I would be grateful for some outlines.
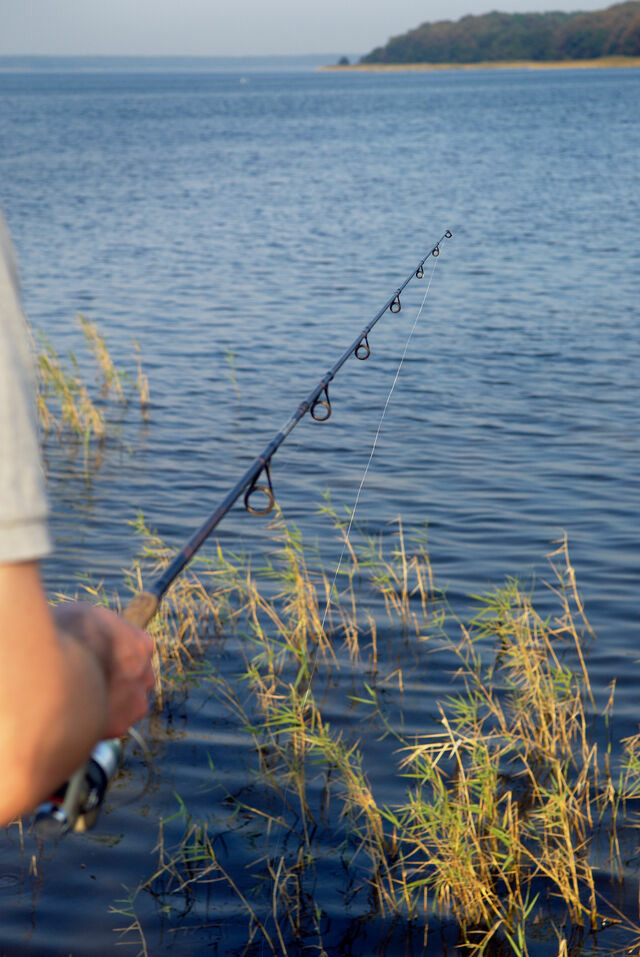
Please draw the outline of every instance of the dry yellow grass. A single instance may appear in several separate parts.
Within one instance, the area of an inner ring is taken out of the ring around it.
[[[565,540],[552,556],[557,613],[542,619],[529,596],[514,579],[479,600],[481,609],[469,626],[448,617],[449,638],[443,628],[444,605],[435,588],[423,538],[408,542],[400,521],[390,546],[372,538],[350,548],[350,567],[343,569],[340,588],[330,585],[318,558],[278,516],[271,525],[279,548],[275,560],[260,570],[217,552],[172,599],[172,606],[158,629],[164,669],[175,676],[183,673],[182,661],[199,652],[198,635],[203,628],[235,635],[245,652],[244,670],[231,681],[212,671],[212,690],[253,745],[257,791],[252,803],[250,787],[226,798],[235,811],[234,841],[246,825],[260,851],[253,865],[267,893],[264,903],[243,887],[213,846],[216,808],[204,820],[195,820],[181,801],[186,836],[180,846],[168,849],[161,839],[158,870],[145,886],[153,892],[157,881],[177,894],[220,879],[233,889],[248,914],[248,939],[259,933],[269,953],[295,952],[310,930],[323,949],[319,904],[311,905],[305,886],[329,852],[345,866],[345,855],[369,891],[376,916],[427,928],[440,915],[455,920],[468,953],[488,953],[489,944],[524,957],[541,923],[559,921],[558,953],[563,954],[564,933],[586,936],[598,928],[607,906],[597,891],[592,846],[596,840],[609,845],[609,873],[622,875],[624,869],[619,834],[635,825],[631,803],[640,795],[640,737],[620,742],[617,771],[592,734],[595,712],[582,642],[590,633]],[[394,658],[381,658],[376,629],[360,602],[378,592],[394,636],[423,657],[435,644],[459,666],[450,696],[439,702],[440,732],[409,738],[386,718],[384,702],[392,681],[397,681],[397,701],[402,701],[403,683]],[[398,742],[396,777],[397,804],[383,805],[368,779],[361,745],[329,722],[323,709],[337,670],[349,671],[350,700],[370,709],[383,731]],[[142,526],[150,556],[166,562],[167,552]],[[323,622],[324,604],[330,596],[330,613]],[[328,507],[340,533],[345,527]],[[629,936],[638,929],[626,921]]]
[[[43,333],[38,335],[37,374],[37,406],[40,423],[45,436],[54,435],[82,439],[85,446],[85,465],[88,471],[89,462],[86,454],[93,440],[100,442],[105,439],[114,420],[119,422],[129,402],[125,387],[131,383],[130,375],[116,367],[108,348],[105,336],[99,332],[96,324],[79,314],[77,318],[81,326],[87,346],[94,360],[95,377],[84,378],[73,352],[61,357]],[[137,375],[135,381],[135,390],[139,396],[142,415],[146,419],[150,403],[148,376],[143,372],[141,346],[134,340]]]

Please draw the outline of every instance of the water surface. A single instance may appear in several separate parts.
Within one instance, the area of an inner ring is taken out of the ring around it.
[[[27,313],[61,351],[83,348],[74,312],[87,314],[105,332],[116,362],[133,369],[133,338],[139,341],[151,388],[152,412],[146,425],[131,408],[87,487],[80,454],[51,445],[46,449],[56,553],[44,569],[50,588],[68,590],[86,572],[114,589],[138,546],[127,524],[140,508],[169,543],[180,546],[445,229],[454,233],[438,258],[427,301],[398,381],[359,506],[359,521],[387,536],[398,514],[411,530],[426,522],[436,577],[462,615],[475,594],[511,575],[547,577],[546,552],[565,531],[589,617],[599,637],[589,654],[596,698],[603,704],[615,679],[619,735],[637,732],[638,430],[639,362],[640,70],[497,71],[378,74],[251,72],[178,70],[9,72],[0,74],[0,194],[19,254]],[[0,851],[3,944],[13,953],[106,953],[127,921],[108,908],[152,869],[157,817],[173,808],[173,791],[188,792],[195,807],[207,808],[206,754],[234,776],[228,750],[241,748],[204,688],[186,701],[162,756],[163,784],[140,802],[110,811],[99,834],[66,842],[29,873],[29,855],[7,840]],[[385,315],[372,335],[368,362],[349,361],[332,385],[333,417],[324,426],[305,419],[273,460],[273,478],[283,514],[319,547],[329,568],[338,561],[339,544],[316,511],[327,487],[337,507],[352,506],[382,410],[426,285],[410,283],[399,316]],[[260,556],[268,544],[266,524],[237,507],[218,530],[222,544]],[[409,724],[426,730],[449,675],[420,672],[406,702]],[[223,896],[215,930],[190,928],[188,952],[232,952],[233,902]],[[152,953],[181,947],[152,904],[144,904],[144,925]],[[372,748],[369,773],[386,801],[386,752]],[[229,377],[230,349],[234,354],[239,395]],[[140,790],[141,770],[123,788]]]

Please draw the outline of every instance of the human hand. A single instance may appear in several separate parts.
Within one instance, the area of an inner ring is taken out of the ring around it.
[[[147,633],[135,627],[108,609],[78,602],[62,603],[52,609],[55,624],[62,636],[69,638],[90,649],[97,659],[103,672],[107,693],[107,716],[103,738],[124,736],[129,727],[146,715],[148,708],[148,694],[154,686],[154,677],[151,661],[153,642]]]

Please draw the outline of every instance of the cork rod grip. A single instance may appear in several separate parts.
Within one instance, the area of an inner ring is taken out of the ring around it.
[[[123,612],[123,617],[132,624],[140,628],[145,628],[153,618],[157,610],[159,603],[159,599],[155,596],[146,592],[142,592],[138,594],[128,603]]]

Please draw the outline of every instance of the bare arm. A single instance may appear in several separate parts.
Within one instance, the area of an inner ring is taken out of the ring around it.
[[[150,638],[107,610],[73,603],[52,610],[47,602],[36,562],[0,564],[0,765],[3,769],[3,786],[0,790],[0,825],[28,811],[52,793],[85,760],[97,740],[122,734],[147,712],[147,693],[153,685]]]

